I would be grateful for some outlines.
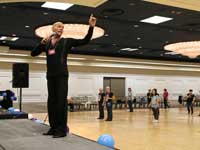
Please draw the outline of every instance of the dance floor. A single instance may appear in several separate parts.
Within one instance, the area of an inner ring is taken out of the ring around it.
[[[114,120],[111,122],[106,122],[101,120],[97,120],[98,112],[96,111],[75,112],[69,113],[69,120],[70,132],[86,137],[93,140],[97,140],[100,135],[106,133],[111,134],[114,138],[116,143],[116,147],[122,150],[199,150],[200,146],[200,117],[198,117],[199,110],[196,107],[193,117],[188,115],[185,108],[172,108],[168,110],[160,110],[160,123],[152,123],[152,112],[147,109],[138,109],[131,113],[124,110],[114,110]],[[38,113],[33,115],[41,119],[45,118],[46,114],[42,113]]]

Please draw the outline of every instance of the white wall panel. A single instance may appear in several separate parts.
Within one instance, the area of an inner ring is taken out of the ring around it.
[[[103,73],[99,74],[95,73],[89,73],[71,72],[69,79],[69,90],[68,95],[71,96],[89,95],[93,96],[97,96],[98,89],[103,87],[103,77],[125,77],[126,79],[125,85],[126,89],[131,86],[136,95],[146,95],[147,90],[153,88],[157,88],[162,95],[163,88],[167,88],[170,94],[170,99],[177,99],[178,95],[182,94],[186,94],[190,88],[193,89],[196,94],[200,89],[200,77],[180,76],[168,76],[146,75],[115,74],[107,73]],[[46,76],[45,72],[41,73],[42,72],[34,72],[30,71],[30,87],[27,89],[23,89],[23,102],[47,102],[47,85]],[[9,70],[0,70],[0,90],[11,89],[15,92],[17,92],[17,89],[12,89],[12,83],[10,82],[12,79],[12,72]],[[127,95],[127,90],[126,93]]]

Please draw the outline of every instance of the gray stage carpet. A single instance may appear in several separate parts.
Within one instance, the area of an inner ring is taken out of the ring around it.
[[[0,150],[110,150],[110,148],[105,147],[97,143],[78,136],[71,134],[64,138],[54,139],[50,136],[43,136],[42,133],[47,131],[49,128],[48,126],[35,123],[35,122],[25,119],[16,119],[12,120],[0,120]]]

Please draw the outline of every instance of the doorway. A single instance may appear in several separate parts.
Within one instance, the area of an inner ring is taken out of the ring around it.
[[[114,94],[117,100],[118,99],[123,99],[125,96],[125,78],[111,77],[104,77],[104,84],[103,82],[104,89],[105,91],[106,86],[108,86],[112,89],[111,90]]]

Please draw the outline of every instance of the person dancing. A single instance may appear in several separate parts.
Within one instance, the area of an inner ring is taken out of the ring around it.
[[[66,100],[68,92],[68,76],[69,76],[67,64],[67,56],[72,47],[74,47],[84,45],[89,43],[93,34],[93,29],[96,24],[96,18],[91,15],[89,20],[89,24],[90,26],[87,34],[83,39],[63,38],[61,37],[63,33],[64,28],[64,24],[61,22],[57,22],[53,24],[52,28],[53,34],[50,36],[45,38],[32,50],[31,55],[32,56],[36,56],[44,52],[46,53],[47,69],[47,76],[48,98],[48,106],[47,104],[48,113],[50,128],[47,133],[43,133],[43,135],[52,135],[54,139],[55,138],[65,137],[66,136],[67,114],[67,104]]]
[[[157,94],[157,89],[152,89],[151,101],[149,105],[152,109],[154,117],[154,121],[152,121],[158,123],[159,121],[159,117],[160,113],[159,108],[160,98],[158,92]]]

